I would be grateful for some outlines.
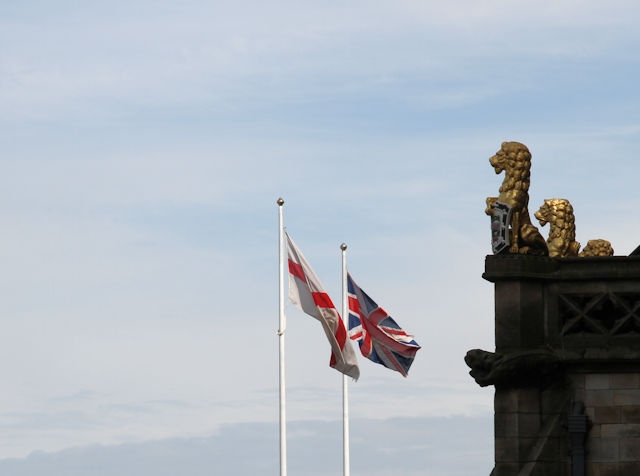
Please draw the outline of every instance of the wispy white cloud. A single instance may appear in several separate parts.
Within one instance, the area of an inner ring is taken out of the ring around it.
[[[180,472],[195,476],[214,473],[231,475],[268,474],[277,471],[277,430],[274,423],[262,424],[227,425],[211,436],[185,439],[167,439],[110,446],[83,446],[55,453],[36,452],[23,459],[0,459],[0,470],[8,474],[27,476],[38,476],[51,473],[78,474],[85,476],[135,474],[142,476],[164,472]],[[380,476],[397,474],[399,457],[402,462],[403,474],[435,476],[444,474],[463,476],[484,467],[486,473],[491,470],[491,441],[485,430],[493,424],[490,418],[449,418],[373,419],[353,419],[351,426],[351,467],[353,471]],[[306,476],[324,476],[337,473],[341,467],[341,441],[335,436],[341,432],[341,424],[336,421],[323,422],[303,420],[289,423],[288,433],[290,437],[288,465],[290,471]],[[237,458],[237,441],[242,441],[245,449],[251,453],[251,458]]]
[[[322,6],[288,3],[277,9],[254,2],[230,5],[190,3],[179,9],[169,4],[140,2],[108,12],[66,4],[49,15],[17,14],[6,16],[4,37],[15,45],[3,58],[4,93],[0,98],[8,117],[39,119],[96,117],[126,118],[142,111],[177,111],[205,106],[211,112],[231,114],[237,109],[291,99],[300,101],[313,92],[342,96],[361,91],[375,91],[391,80],[402,86],[408,76],[418,76],[420,82],[432,82],[432,96],[427,103],[438,107],[458,105],[482,97],[494,97],[501,88],[530,88],[539,82],[530,78],[536,67],[528,62],[555,58],[569,60],[609,56],[635,31],[628,21],[635,7],[622,1],[603,9],[598,3],[561,2],[543,9],[535,3],[513,5],[498,1],[480,7],[471,3],[453,8],[437,3],[397,2],[392,6],[381,3],[353,5],[326,4]],[[443,83],[458,82],[457,88],[434,88],[434,81]],[[519,66],[500,71],[500,63],[507,61]],[[483,87],[476,84],[486,77]]]

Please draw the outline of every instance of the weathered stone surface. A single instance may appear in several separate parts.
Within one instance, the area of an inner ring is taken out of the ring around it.
[[[495,285],[495,353],[479,350],[469,362],[474,377],[479,385],[495,385],[495,468],[492,476],[538,475],[571,476],[570,430],[569,417],[572,413],[573,402],[584,402],[584,434],[576,433],[572,437],[584,438],[585,474],[589,476],[640,475],[640,255],[627,257],[564,258],[560,259],[531,255],[501,254],[486,257],[484,278]],[[473,359],[483,355],[490,356],[484,365]],[[535,359],[533,355],[553,357]],[[549,374],[553,378],[538,378]]]
[[[611,389],[610,374],[590,374],[585,376],[585,388],[592,390],[599,389]]]
[[[640,374],[613,374],[610,376],[611,380],[611,388],[618,389],[623,389],[640,388]]]
[[[612,462],[619,461],[619,452],[618,439],[614,437],[601,438],[590,440],[588,445],[589,455],[589,460],[595,462]]]
[[[640,461],[640,437],[624,437],[619,440],[620,454],[620,460],[626,462],[635,462]]]
[[[637,424],[640,423],[640,400],[637,405],[628,405],[620,407],[621,413],[621,420],[628,423],[633,423]]]
[[[621,407],[603,406],[599,406],[594,408],[594,412],[592,418],[593,424],[600,424],[613,423],[617,424],[620,423],[621,417]]]

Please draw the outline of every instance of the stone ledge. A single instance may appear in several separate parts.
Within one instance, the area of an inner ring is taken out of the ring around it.
[[[620,280],[640,279],[640,256],[629,256],[553,258],[529,255],[507,254],[500,255],[487,255],[485,261],[485,271],[482,276],[486,280],[493,282],[509,280],[579,281]]]

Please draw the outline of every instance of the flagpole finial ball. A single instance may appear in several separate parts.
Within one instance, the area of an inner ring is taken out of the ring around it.
[[[344,251],[347,249],[347,245],[344,243],[343,242],[340,246],[340,248],[343,252]]]
[[[277,203],[280,207],[281,206],[284,204],[284,199],[280,197],[281,198],[278,198]]]

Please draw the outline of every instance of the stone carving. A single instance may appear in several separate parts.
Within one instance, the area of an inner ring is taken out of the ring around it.
[[[538,220],[542,228],[549,222],[550,230],[547,245],[550,257],[556,257],[577,256],[581,245],[575,239],[575,219],[572,205],[568,200],[560,198],[553,199],[545,199],[544,203],[534,215]]]
[[[615,253],[610,242],[606,240],[600,239],[595,239],[593,240],[589,240],[587,244],[579,256],[583,257],[602,256],[611,256]]]
[[[551,351],[544,349],[526,350],[505,354],[489,352],[479,349],[469,350],[464,359],[466,363],[471,369],[469,373],[480,387],[491,385],[506,387],[528,387],[541,385],[554,375],[561,365],[561,359]]]
[[[508,252],[513,253],[543,255],[549,255],[546,242],[538,230],[531,222],[528,209],[530,177],[531,155],[527,147],[523,144],[516,142],[503,142],[500,150],[489,160],[497,175],[505,171],[505,176],[499,191],[499,197],[489,197],[485,200],[487,205],[485,213],[493,217],[497,213],[496,206],[506,208],[508,212],[507,235]],[[501,252],[502,248],[498,251],[494,245],[494,253]]]
[[[499,151],[489,160],[496,174],[505,173],[498,197],[487,197],[485,213],[492,217],[491,227],[492,231],[492,247],[495,255],[503,252],[539,255],[560,258],[575,256],[587,257],[594,256],[613,256],[613,249],[609,241],[603,240],[590,240],[584,250],[580,253],[580,243],[575,240],[575,218],[572,205],[567,199],[560,198],[546,199],[535,215],[542,227],[550,223],[549,238],[545,241],[538,229],[531,222],[528,209],[530,180],[531,154],[526,146],[518,142],[503,142]]]
[[[582,336],[590,335],[608,337],[640,335],[640,292],[615,292],[611,291],[595,293],[565,293],[559,295],[560,336],[567,336],[573,335]]]
[[[567,199],[557,198],[552,199],[545,199],[544,203],[534,215],[543,227],[548,223],[550,224],[550,230],[547,245],[550,257],[561,258],[569,256],[579,256],[583,257],[598,256],[612,256],[614,252],[610,242],[602,239],[590,240],[582,252],[578,254],[580,247],[580,243],[575,240],[575,218],[572,205]]]

